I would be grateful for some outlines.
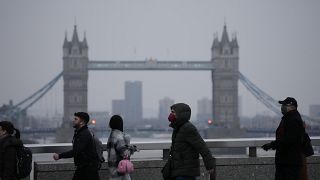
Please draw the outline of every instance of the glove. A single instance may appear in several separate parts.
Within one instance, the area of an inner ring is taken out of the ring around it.
[[[266,151],[267,151],[272,148],[271,145],[271,143],[266,143],[268,144],[265,144],[261,147]]]

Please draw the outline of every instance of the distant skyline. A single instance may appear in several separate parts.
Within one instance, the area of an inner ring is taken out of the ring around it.
[[[0,105],[8,103],[11,98],[15,104],[33,93],[62,71],[62,48],[65,32],[70,41],[76,17],[79,37],[82,41],[85,33],[88,43],[90,60],[144,60],[151,57],[161,60],[211,60],[211,47],[215,33],[220,37],[225,23],[230,37],[236,33],[240,49],[240,71],[260,88],[276,99],[283,99],[288,96],[294,97],[298,100],[300,112],[309,115],[309,106],[313,104],[320,104],[320,85],[319,81],[320,73],[319,69],[320,65],[320,34],[320,1],[314,0],[307,1],[293,0],[271,1],[239,0],[204,0],[200,1],[190,0],[117,0],[95,1],[73,0],[66,1],[58,0],[54,1],[32,0],[25,1],[13,0],[2,0],[0,4],[0,84]],[[143,112],[145,117],[158,117],[159,100],[165,97],[169,97],[177,102],[184,102],[191,105],[193,117],[197,115],[197,101],[205,97],[212,99],[211,73],[206,71],[202,72],[142,71],[115,71],[105,72],[89,71],[88,92],[88,111],[111,111],[112,99],[123,99],[125,81],[143,81]],[[43,112],[54,109],[62,110],[62,79],[51,92],[40,102],[34,106],[33,110],[39,109]],[[252,97],[240,83],[239,95],[243,104],[241,111],[243,115],[252,116],[258,113],[269,113],[264,106]]]

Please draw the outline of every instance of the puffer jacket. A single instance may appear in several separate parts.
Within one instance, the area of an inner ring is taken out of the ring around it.
[[[209,170],[214,168],[214,160],[209,149],[204,141],[193,124],[189,122],[191,114],[191,110],[189,106],[183,103],[174,104],[171,108],[176,111],[176,120],[169,125],[173,128],[172,140],[172,144],[170,153],[171,155],[171,177],[182,176],[200,176],[200,166],[199,153],[202,156],[206,169]]]
[[[21,140],[16,138],[16,137],[9,135],[5,136],[7,137],[3,137],[0,141],[0,179],[3,180],[18,180],[17,175],[16,162],[17,164],[16,155],[16,151],[17,147],[22,147],[23,144]]]

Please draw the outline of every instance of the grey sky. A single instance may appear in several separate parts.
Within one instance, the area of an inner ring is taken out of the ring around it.
[[[268,0],[264,1],[250,0],[217,0],[113,0],[97,1],[71,0],[67,1],[59,0],[52,1],[36,0],[21,1],[13,0],[1,0],[0,5],[0,93],[0,104],[7,103],[11,99],[17,102],[25,98],[45,84],[62,70],[62,45],[66,30],[70,41],[76,16],[79,34],[81,41],[85,31],[89,47],[89,60],[143,60],[147,57],[153,57],[159,60],[210,60],[213,35],[216,31],[221,36],[222,29],[225,21],[230,35],[236,32],[240,48],[240,71],[258,86],[276,99],[292,96],[298,100],[300,110],[305,114],[309,114],[308,109],[310,104],[320,104],[319,62],[320,42],[320,1],[316,0],[301,1],[297,0]],[[195,111],[197,99],[205,97],[211,98],[211,83],[210,72],[172,72],[168,71],[158,72],[117,72],[89,72],[89,110],[111,110],[111,100],[123,98],[124,94],[124,80],[143,80],[143,88],[144,114],[148,116],[157,116],[158,100],[166,96],[189,103]],[[242,110],[245,115],[252,115],[256,113],[265,111],[262,105],[253,99],[245,89],[240,85],[239,94],[242,98],[243,105]],[[54,100],[55,106],[62,107],[62,80],[48,97],[46,101]],[[46,103],[42,102],[38,107],[43,107]]]

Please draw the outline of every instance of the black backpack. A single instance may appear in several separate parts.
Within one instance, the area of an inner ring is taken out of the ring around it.
[[[32,154],[31,150],[28,147],[22,146],[16,148],[17,154],[16,158],[17,160],[17,177],[21,179],[26,177],[29,176],[30,173],[32,169]]]
[[[103,151],[104,151],[102,142],[100,141],[98,137],[95,136],[93,132],[91,132],[91,133],[93,140],[93,141],[98,158],[98,163],[100,163],[100,164],[106,161],[105,160],[105,159],[103,155]]]

